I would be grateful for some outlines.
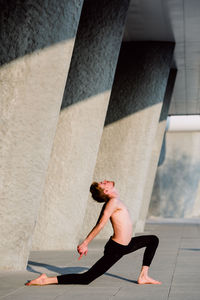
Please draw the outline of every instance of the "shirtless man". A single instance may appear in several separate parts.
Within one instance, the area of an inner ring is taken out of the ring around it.
[[[128,254],[141,248],[146,247],[143,258],[143,262],[141,272],[138,278],[138,284],[161,284],[161,282],[154,280],[148,276],[148,270],[157,248],[158,244],[158,238],[154,235],[145,235],[132,238],[132,222],[128,211],[126,207],[119,198],[119,195],[116,189],[113,181],[104,180],[104,181],[98,183],[94,181],[90,188],[90,191],[94,200],[98,202],[105,202],[96,225],[81,244],[77,246],[77,250],[80,255],[79,259],[81,259],[83,255],[87,255],[88,249],[88,245],[102,229],[110,218],[114,233],[105,246],[104,252],[104,256],[100,259],[86,272],[79,274],[67,274],[48,278],[46,274],[41,275],[36,279],[26,283],[27,286],[34,285],[63,284],[88,284],[98,277],[102,275],[124,255]]]

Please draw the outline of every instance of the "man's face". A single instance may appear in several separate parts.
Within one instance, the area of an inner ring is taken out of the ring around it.
[[[101,182],[99,182],[99,187],[103,189],[103,190],[107,190],[107,191],[111,190],[114,186],[115,185],[114,181],[111,181],[105,180]]]

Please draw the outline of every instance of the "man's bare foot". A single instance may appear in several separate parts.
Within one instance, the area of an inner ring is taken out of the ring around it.
[[[46,274],[41,274],[39,277],[26,283],[25,285],[27,286],[36,285],[40,285],[40,286],[48,284],[46,279],[48,278]]]
[[[152,278],[148,276],[143,276],[141,275],[138,279],[138,284],[162,284],[162,283],[156,280],[155,280]]]

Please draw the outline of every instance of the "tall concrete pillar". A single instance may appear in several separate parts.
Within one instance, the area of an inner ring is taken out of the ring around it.
[[[111,96],[100,146],[93,179],[97,181],[104,179],[110,179],[115,181],[122,200],[126,203],[129,208],[133,222],[135,227],[139,212],[140,204],[142,200],[143,191],[145,184],[145,180],[158,123],[170,68],[173,51],[174,43],[151,42],[127,42],[122,45]],[[89,201],[83,229],[83,235],[87,233],[95,221],[92,217],[97,217],[94,213],[95,208],[95,204]],[[107,237],[111,232],[110,226],[106,227],[99,236],[99,238]]]
[[[187,130],[184,124],[185,129],[181,131],[178,129],[172,130],[167,130],[165,138],[165,153],[164,158],[158,166],[155,180],[150,204],[148,214],[148,218],[187,218],[200,217],[200,211],[198,211],[199,194],[200,172],[200,159],[199,155],[200,143],[200,134],[199,130]]]
[[[89,188],[92,178],[103,128],[112,85],[124,28],[125,18],[128,7],[129,1],[113,0],[87,0],[84,2],[71,64],[58,125],[55,138],[44,191],[42,204],[36,228],[33,245],[33,249],[69,249],[77,246],[78,238],[78,234],[81,229],[87,203]]]
[[[139,213],[139,217],[137,221],[136,228],[136,232],[143,232],[150,202],[151,196],[157,168],[158,163],[161,149],[166,127],[167,118],[173,91],[176,77],[177,70],[175,69],[171,69],[170,72],[164,99],[160,117],[156,134],[154,143],[151,157],[146,178],[145,186],[143,192],[143,196]]]
[[[1,122],[0,135],[1,145],[0,150],[1,172],[1,191],[0,244],[0,269],[11,270],[23,270],[26,266],[33,233],[44,184],[46,172],[50,155],[63,94],[74,42],[82,5],[82,1],[78,0],[58,1],[31,0],[29,1],[1,1],[0,20],[1,33],[0,38],[1,47],[0,56],[0,82]]]

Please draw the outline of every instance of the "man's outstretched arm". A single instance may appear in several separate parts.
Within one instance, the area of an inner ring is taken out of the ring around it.
[[[79,260],[81,259],[83,255],[87,255],[88,249],[88,244],[95,238],[105,225],[109,219],[116,208],[116,199],[111,199],[104,205],[97,223],[91,231],[87,236],[85,240],[79,245],[78,244],[77,251],[78,251],[80,255]]]

